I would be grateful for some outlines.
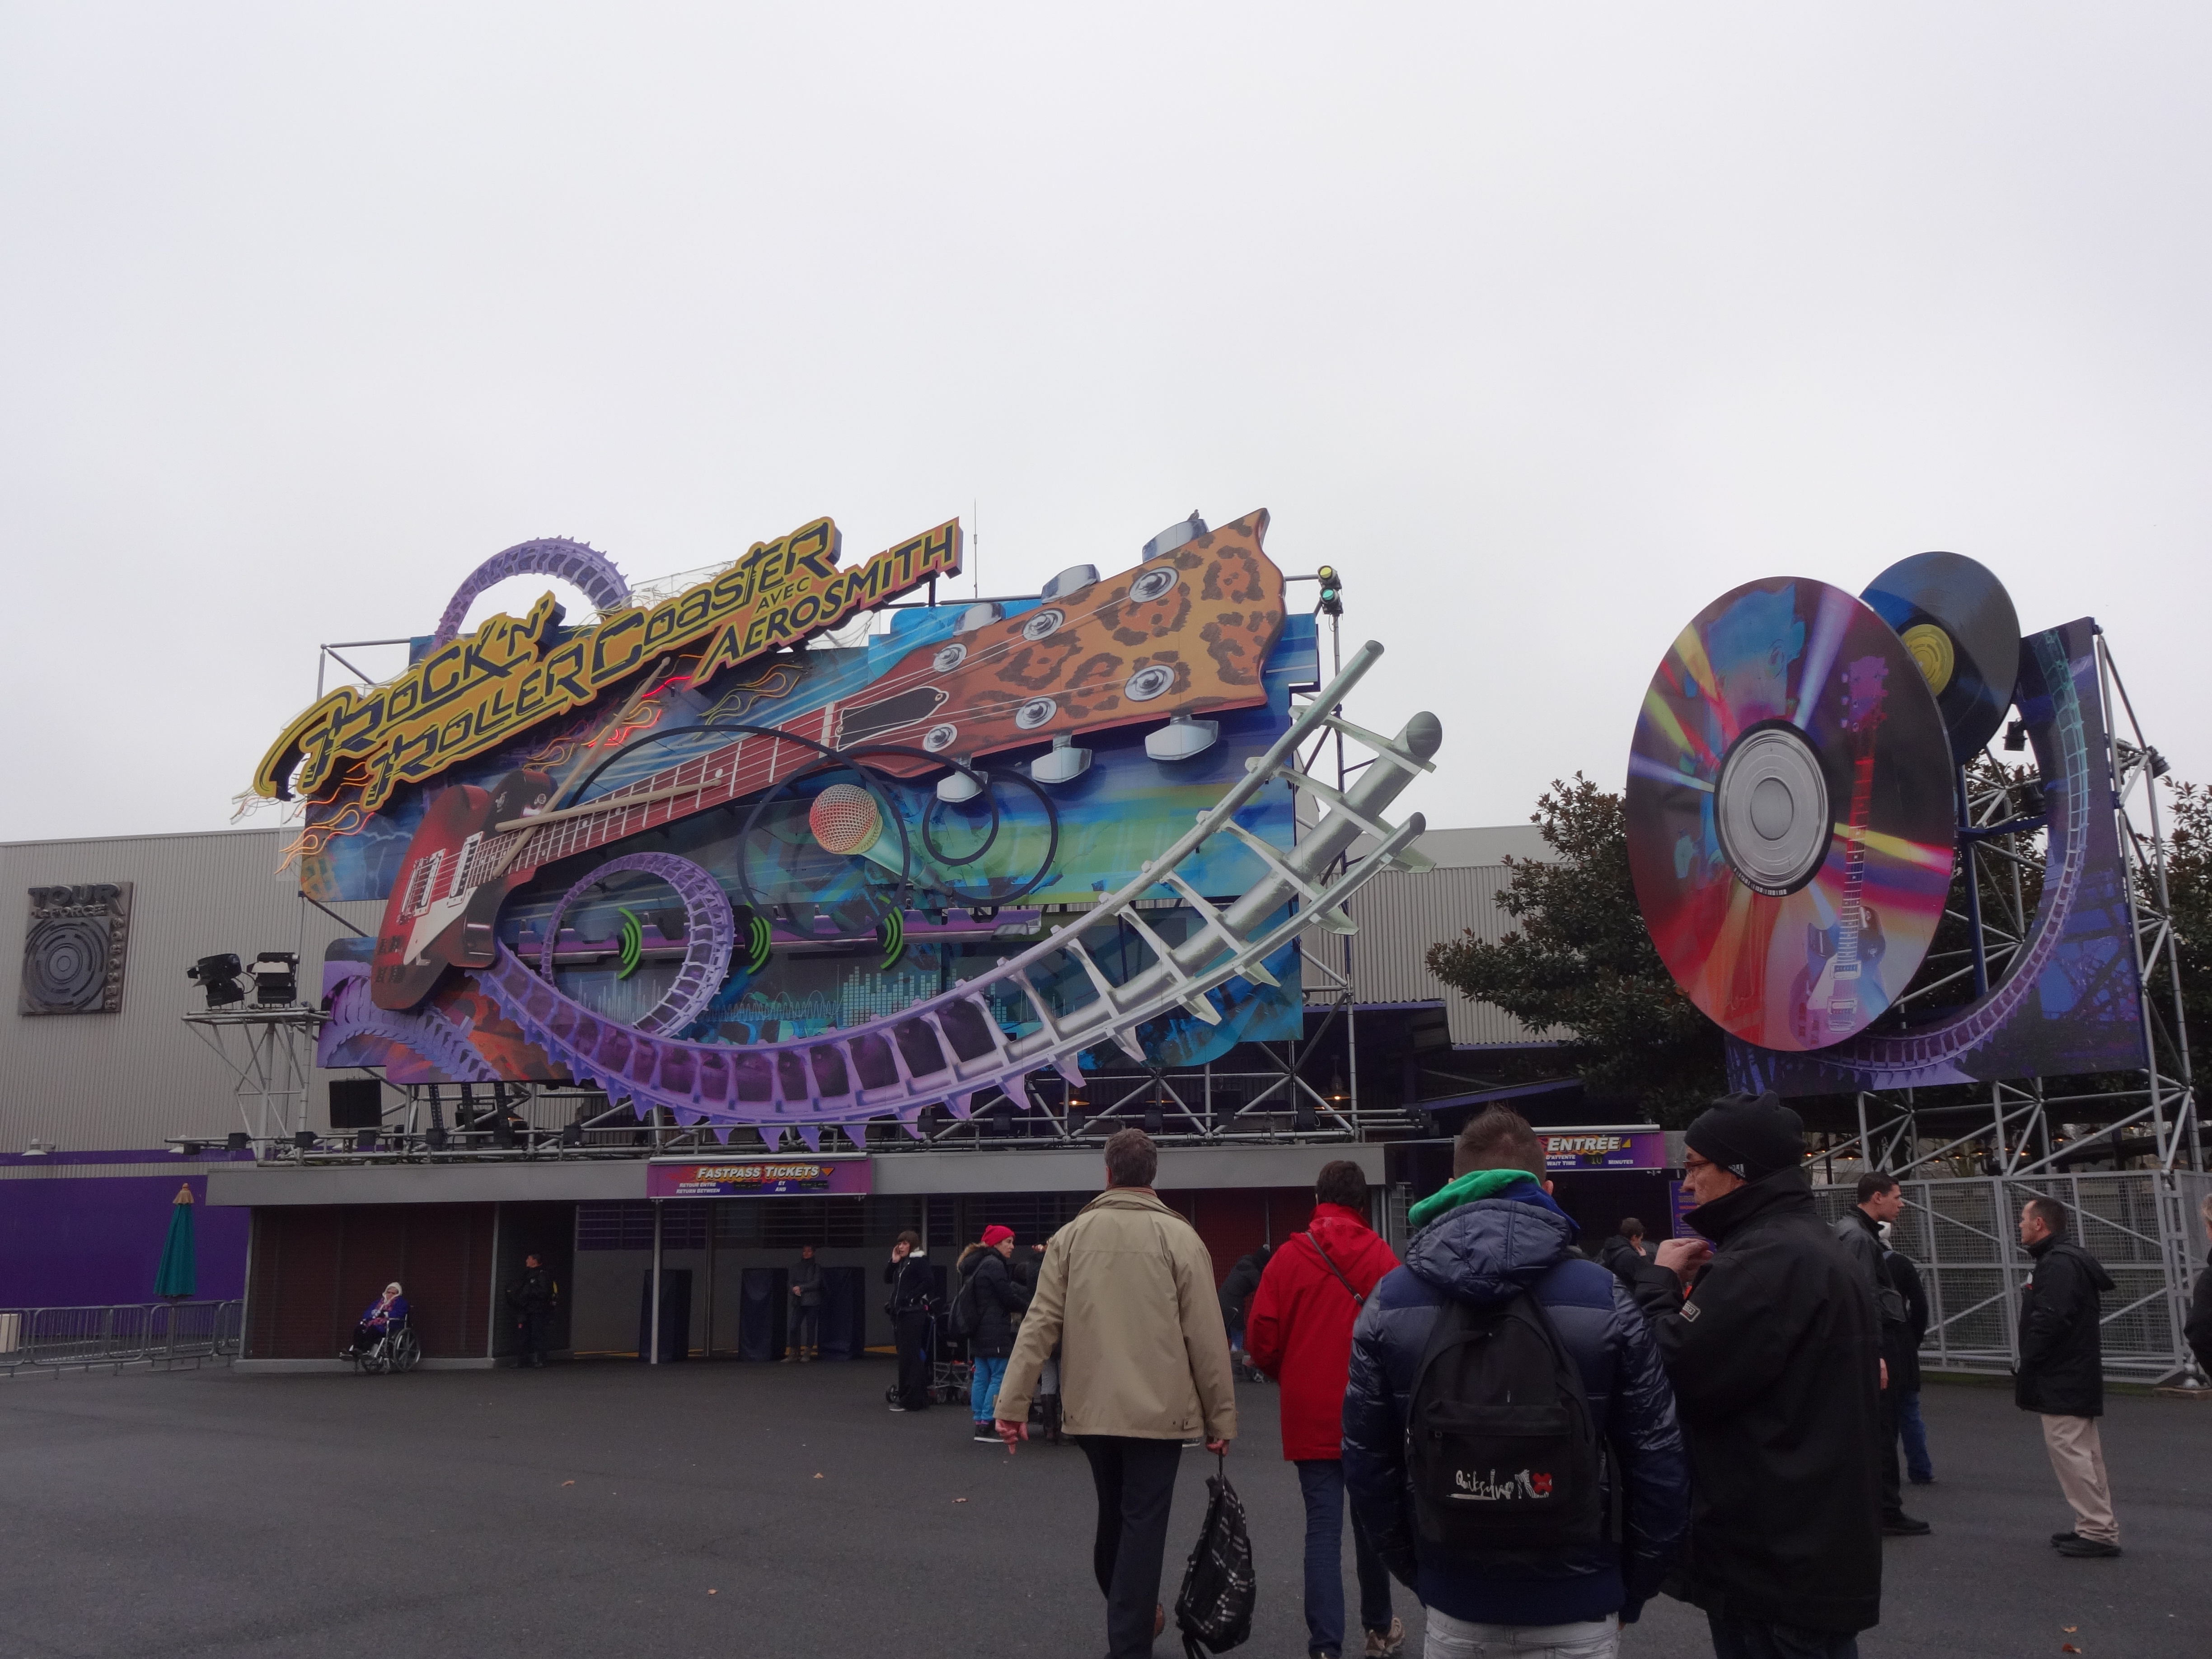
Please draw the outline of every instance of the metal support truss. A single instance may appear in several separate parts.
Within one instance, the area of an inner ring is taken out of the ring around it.
[[[242,1127],[265,1156],[307,1128],[307,1108],[316,1034],[325,1016],[316,1009],[297,1006],[276,1008],[234,1007],[186,1013],[183,1020],[231,1073]]]

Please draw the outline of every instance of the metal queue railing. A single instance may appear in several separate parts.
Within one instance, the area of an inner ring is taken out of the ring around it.
[[[240,1351],[244,1302],[231,1300],[0,1310],[0,1376],[77,1369],[121,1368],[137,1364],[161,1368],[231,1362]]]

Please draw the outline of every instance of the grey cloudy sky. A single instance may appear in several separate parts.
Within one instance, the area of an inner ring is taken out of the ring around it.
[[[423,632],[476,562],[533,534],[586,537],[639,578],[702,565],[828,512],[861,554],[980,503],[983,591],[1018,592],[1071,562],[1126,566],[1145,538],[1195,506],[1216,522],[1266,505],[1280,564],[1346,571],[1351,635],[1389,648],[1351,713],[1376,726],[1432,707],[1447,731],[1440,771],[1411,798],[1437,823],[1519,820],[1547,779],[1580,768],[1617,787],[1640,692],[1673,634],[1709,599],[1751,577],[1802,574],[1856,589],[1897,556],[1946,547],[1996,568],[2030,627],[2094,613],[2179,772],[2212,778],[2200,645],[2206,622],[2210,13],[2186,6],[948,8],[0,6],[0,542],[9,620],[0,676],[9,750],[0,838],[221,828],[264,744],[313,691],[317,641]]]

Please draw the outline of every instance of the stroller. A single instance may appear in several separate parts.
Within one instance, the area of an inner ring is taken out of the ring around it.
[[[926,1346],[928,1364],[927,1395],[933,1403],[944,1406],[967,1401],[973,1379],[973,1365],[969,1358],[952,1357],[964,1350],[964,1340],[952,1334],[947,1312],[939,1311],[930,1316]],[[896,1403],[899,1387],[895,1381],[885,1389],[886,1402]]]

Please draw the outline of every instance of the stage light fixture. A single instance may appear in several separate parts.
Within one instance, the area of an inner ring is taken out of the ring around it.
[[[428,1149],[433,1152],[441,1152],[447,1150],[450,1140],[449,1132],[443,1126],[433,1125],[425,1131],[424,1141]]]
[[[560,1144],[563,1148],[571,1149],[580,1148],[584,1144],[584,1133],[583,1126],[578,1122],[572,1121],[563,1127],[560,1138]]]
[[[227,1133],[225,1142],[226,1150],[234,1152],[249,1150],[251,1143],[251,1136],[246,1131],[231,1131]]]
[[[258,955],[250,971],[256,989],[255,1005],[264,1007],[288,1006],[298,1001],[297,980],[298,955],[290,952],[264,951]]]
[[[313,1131],[302,1129],[295,1132],[293,1138],[295,1147],[302,1152],[315,1150],[319,1139]]]
[[[2020,720],[2014,720],[2008,724],[2003,742],[2004,750],[2010,752],[2018,752],[2027,748],[2027,741],[2025,723]]]
[[[1164,1126],[1164,1111],[1161,1104],[1156,1098],[1147,1105],[1143,1125],[1144,1130],[1147,1134],[1157,1135],[1163,1133]]]
[[[208,1008],[216,1009],[246,1000],[246,990],[237,982],[242,971],[240,959],[236,953],[220,953],[201,957],[187,972],[188,980],[199,983],[204,991]]]
[[[1322,565],[1317,573],[1320,586],[1319,610],[1331,617],[1340,617],[1343,613],[1341,578],[1332,566]]]

